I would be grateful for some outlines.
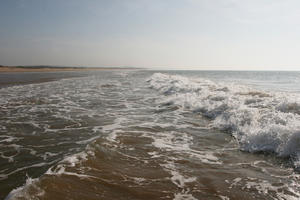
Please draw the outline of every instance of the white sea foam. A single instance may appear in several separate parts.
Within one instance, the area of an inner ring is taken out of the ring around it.
[[[175,164],[173,162],[169,162],[165,164],[161,164],[162,167],[171,174],[171,178],[170,179],[172,182],[174,184],[179,188],[181,189],[181,192],[174,194],[174,200],[193,200],[197,199],[193,197],[192,194],[188,193],[190,192],[190,190],[187,186],[186,188],[186,183],[189,183],[194,182],[198,179],[195,177],[187,177],[181,174],[176,168]]]
[[[39,197],[43,196],[45,192],[39,187],[35,184],[38,180],[39,179],[34,179],[27,176],[26,183],[22,186],[12,190],[6,197],[5,200],[10,200],[23,198],[21,199],[32,199],[32,196],[28,193],[29,187],[34,187],[34,189],[38,191],[35,195],[35,197],[39,198]]]
[[[66,168],[73,167],[74,167],[78,164],[80,164],[85,161],[87,160],[88,155],[93,155],[93,151],[92,153],[87,147],[86,151],[74,154],[75,155],[68,156],[66,157],[55,166],[49,168],[45,174],[50,175],[58,175],[58,176],[63,174],[65,175],[76,176],[80,178],[92,178],[91,176],[83,174],[79,174],[74,172],[70,172],[66,171]]]
[[[186,194],[179,193],[175,194],[175,195],[173,200],[198,200],[190,194]]]
[[[220,200],[230,200],[230,198],[226,196],[220,195],[218,196],[222,199]]]
[[[294,200],[299,199],[300,195],[300,194],[297,188],[298,188],[298,183],[293,183],[289,185],[282,183],[283,184],[278,184],[276,185],[272,184],[266,180],[262,180],[260,179],[248,177],[244,179],[240,178],[235,178],[232,182],[229,188],[231,189],[235,187],[241,187],[242,190],[251,190],[255,189],[258,193],[268,197],[270,199]],[[275,196],[269,196],[270,193],[274,193],[277,195]],[[291,181],[294,182],[294,180]]]
[[[159,100],[162,105],[167,104],[167,105],[174,104],[183,108],[188,109],[194,112],[198,112],[212,120],[211,126],[227,131],[230,131],[237,140],[241,150],[252,152],[258,152],[260,151],[276,153],[278,156],[294,158],[296,168],[300,154],[300,95],[296,94],[279,92],[267,92],[246,86],[229,83],[217,83],[209,80],[201,79],[194,79],[176,75],[168,75],[159,73],[155,73],[148,81],[151,87],[159,91],[163,97]]]
[[[122,124],[126,119],[121,117],[122,118],[119,118],[115,119],[114,123],[109,125],[106,125],[102,127],[103,131],[104,132],[109,133],[107,137],[107,141],[108,140],[111,142],[116,142],[116,141],[118,130],[119,129],[123,127]]]
[[[170,151],[176,153],[185,154],[189,157],[195,157],[199,159],[204,163],[211,164],[221,164],[222,162],[215,156],[213,152],[209,151],[200,151],[192,149],[191,146],[193,142],[193,137],[183,132],[178,133],[180,132],[170,131],[172,132],[162,132],[156,133],[152,135],[150,133],[142,135],[145,137],[151,137],[153,140],[152,145],[157,148],[161,149],[165,151]],[[152,155],[154,157],[159,157],[159,153],[158,156],[155,151],[153,155],[151,151],[148,155]]]
[[[54,160],[54,161],[46,163],[47,162],[44,162],[40,163],[27,166],[19,168],[11,172],[4,174],[0,174],[0,180],[6,179],[9,176],[18,172],[22,171],[26,169],[33,168],[37,168],[53,164],[54,163],[58,161],[56,160]]]

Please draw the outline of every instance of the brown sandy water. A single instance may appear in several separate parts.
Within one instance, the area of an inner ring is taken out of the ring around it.
[[[229,133],[220,130],[214,126],[211,118],[204,117],[201,113],[192,111],[185,106],[168,102],[168,96],[160,94],[145,81],[151,77],[152,72],[100,72],[89,76],[30,85],[10,87],[1,89],[0,148],[0,198],[15,199],[126,199],[225,199],[298,199],[300,188],[298,184],[299,176],[292,166],[292,161],[287,158],[278,157],[272,153],[251,153],[241,150],[240,141]],[[218,87],[213,89],[219,91]]]

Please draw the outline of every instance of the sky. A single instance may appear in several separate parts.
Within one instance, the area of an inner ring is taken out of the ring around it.
[[[128,66],[158,69],[215,70],[300,70],[300,0],[294,0],[62,0],[0,0],[0,65],[43,65],[109,67]]]

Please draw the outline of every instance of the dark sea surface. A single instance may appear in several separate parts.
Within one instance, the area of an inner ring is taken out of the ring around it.
[[[0,73],[0,88],[13,86],[17,85],[21,85],[35,83],[39,83],[52,81],[59,80],[64,78],[77,77],[82,77],[92,73],[87,71],[85,73],[84,71],[78,72],[66,71],[68,72],[23,72],[19,73],[13,72],[4,72]]]
[[[115,71],[40,73],[28,73],[0,74],[0,124],[0,199],[67,199],[90,200],[94,199],[113,200],[166,199],[183,200],[206,199],[233,200],[267,199],[292,200],[300,198],[300,72],[259,72],[215,71],[154,71],[122,70]],[[11,86],[17,82],[19,85]]]

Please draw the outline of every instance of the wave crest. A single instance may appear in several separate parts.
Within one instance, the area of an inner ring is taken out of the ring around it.
[[[204,79],[194,79],[176,75],[170,75],[159,73],[154,73],[148,81],[151,87],[157,90],[163,95],[164,103],[175,104],[194,112],[198,112],[212,120],[212,125],[218,129],[231,132],[238,142],[241,150],[252,152],[271,152],[276,154],[281,157],[291,157],[294,161],[295,167],[300,167],[298,165],[300,158],[300,98],[299,94],[260,91],[250,87],[228,83],[219,83]]]

